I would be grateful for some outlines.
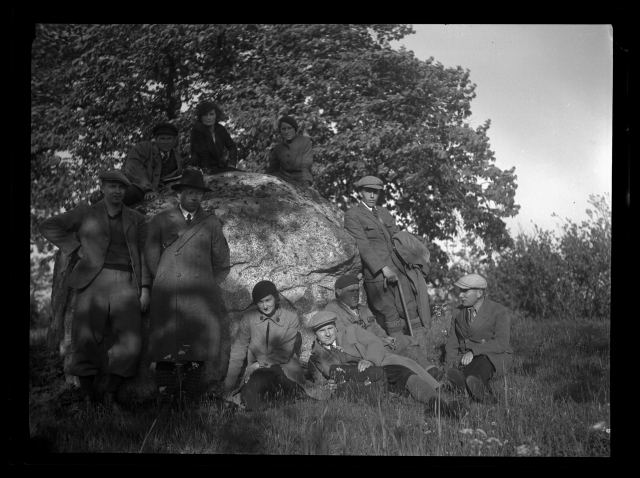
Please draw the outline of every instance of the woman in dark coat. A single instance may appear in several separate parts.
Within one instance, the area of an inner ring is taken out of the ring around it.
[[[216,103],[209,101],[204,101],[198,105],[196,112],[197,120],[194,124],[191,131],[190,165],[210,169],[213,173],[231,171],[236,171],[237,155],[237,148],[233,140],[225,127],[218,123],[225,115]],[[228,160],[225,159],[225,149],[228,150]]]
[[[261,281],[253,288],[252,298],[256,307],[248,310],[241,319],[237,333],[232,343],[229,364],[224,386],[225,398],[244,406],[245,410],[259,409],[270,398],[292,399],[305,393],[315,399],[328,399],[329,392],[305,380],[298,354],[301,338],[298,332],[298,319],[295,313],[279,308],[279,295],[276,287],[271,281]],[[245,358],[247,366],[238,389],[235,387]]]

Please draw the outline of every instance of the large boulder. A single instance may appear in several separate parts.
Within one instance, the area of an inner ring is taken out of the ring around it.
[[[251,290],[259,280],[273,280],[281,293],[283,307],[296,312],[300,318],[303,341],[301,360],[307,362],[313,337],[305,327],[309,318],[333,298],[333,285],[337,277],[345,273],[358,274],[361,270],[361,263],[355,241],[343,228],[343,213],[339,208],[323,198],[313,189],[299,188],[272,176],[257,173],[229,172],[205,177],[205,183],[214,191],[205,195],[202,206],[207,211],[213,210],[223,223],[223,230],[229,244],[231,269],[221,283],[221,310],[226,310],[222,330],[222,353],[219,361],[206,364],[206,383],[209,388],[215,387],[224,377],[228,363],[231,338],[243,313],[251,304]],[[67,256],[58,253],[55,266],[52,302],[54,317],[49,343],[58,343],[67,368],[70,362],[71,342],[70,334],[75,292],[63,285],[72,267]],[[119,398],[145,399],[154,395],[153,366],[147,358],[148,317],[144,314],[143,353],[138,377],[123,384]],[[179,203],[175,193],[167,188],[154,200],[134,207],[150,221],[157,213]],[[106,351],[112,342],[107,335],[104,346],[106,367]],[[96,386],[103,389],[105,377],[101,378]],[[75,377],[67,376],[67,380],[75,382]]]

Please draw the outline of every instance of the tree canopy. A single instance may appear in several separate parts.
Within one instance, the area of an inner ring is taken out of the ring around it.
[[[516,215],[520,206],[515,204],[516,177],[513,170],[497,169],[487,134],[491,121],[475,129],[468,125],[475,85],[470,82],[468,69],[446,68],[432,58],[422,62],[406,49],[394,50],[389,43],[414,32],[410,26],[385,24],[329,25],[66,25],[37,24],[32,52],[32,142],[31,146],[32,212],[32,240],[39,220],[60,208],[85,200],[96,185],[97,173],[116,164],[138,140],[150,139],[152,126],[160,121],[172,121],[180,130],[180,151],[187,156],[189,133],[197,103],[205,98],[219,102],[227,114],[227,127],[238,145],[240,166],[247,171],[262,171],[267,164],[265,154],[278,140],[275,121],[283,114],[293,115],[314,145],[314,174],[317,190],[345,210],[355,201],[353,183],[366,174],[376,175],[387,183],[387,203],[402,223],[428,239],[447,239],[464,230],[480,237],[488,250],[499,250],[512,243],[502,218]],[[59,157],[64,150],[70,157]]]

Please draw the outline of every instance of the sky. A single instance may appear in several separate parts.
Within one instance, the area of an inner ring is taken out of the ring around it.
[[[460,67],[470,70],[470,80],[477,85],[471,107],[470,125],[475,128],[490,119],[492,124],[488,131],[490,148],[495,154],[497,168],[508,169],[514,166],[517,178],[516,203],[522,206],[517,217],[504,219],[513,237],[519,232],[532,233],[535,223],[543,229],[559,231],[560,221],[551,214],[579,223],[587,218],[589,194],[611,194],[613,52],[612,27],[608,25],[414,25],[415,33],[391,44],[395,49],[404,46],[422,60],[432,57],[446,67]]]

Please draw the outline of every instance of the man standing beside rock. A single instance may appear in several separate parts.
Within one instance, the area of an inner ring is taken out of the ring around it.
[[[142,346],[141,325],[141,312],[149,308],[149,289],[150,279],[143,264],[142,251],[146,240],[147,226],[143,215],[123,205],[123,198],[130,181],[119,171],[108,171],[101,173],[103,199],[92,205],[82,204],[64,213],[47,219],[40,224],[39,232],[66,254],[77,256],[79,260],[68,278],[67,285],[78,290],[75,303],[72,330],[73,353],[69,373],[79,377],[83,399],[87,405],[94,400],[93,382],[101,363],[99,346],[103,339],[107,321],[111,320],[111,327],[115,340],[109,352],[109,378],[104,399],[105,406],[116,411],[120,410],[115,399],[116,393],[124,378],[134,376],[137,371]]]
[[[205,361],[218,360],[220,350],[220,329],[219,296],[216,292],[219,279],[215,277],[229,267],[230,251],[219,220],[214,213],[203,210],[201,204],[205,192],[212,191],[205,186],[202,174],[196,170],[185,170],[179,182],[171,186],[179,195],[179,204],[156,215],[151,221],[145,249],[145,257],[153,279],[151,302],[149,342],[149,359],[156,364],[156,382],[160,392],[161,411],[159,420],[164,421],[169,414],[172,401],[181,389],[194,398],[199,392],[201,372]]]
[[[159,188],[162,184],[163,179],[173,178],[181,174],[182,162],[180,154],[177,148],[178,128],[170,123],[160,123],[153,128],[153,141],[142,141],[135,145],[129,152],[124,164],[123,171],[131,183],[126,192],[123,203],[128,206],[157,197]]]
[[[393,236],[400,231],[391,213],[385,208],[376,206],[384,183],[378,177],[366,176],[358,181],[355,185],[358,190],[361,200],[359,204],[349,209],[344,216],[344,228],[356,239],[363,266],[365,287],[371,309],[385,317],[385,324],[388,334],[399,339],[408,329],[404,321],[410,321],[413,333],[421,347],[426,350],[426,340],[418,312],[418,306],[411,285],[404,271],[404,267],[394,250]],[[403,308],[399,287],[402,289],[408,313],[406,318]]]

